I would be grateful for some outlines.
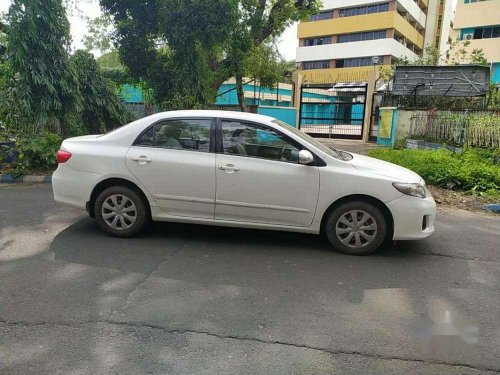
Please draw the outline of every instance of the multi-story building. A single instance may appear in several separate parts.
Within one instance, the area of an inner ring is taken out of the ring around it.
[[[453,29],[454,33],[459,40],[470,41],[469,50],[478,49],[482,49],[489,64],[492,70],[491,77],[491,81],[498,84],[500,83],[500,0],[457,0],[457,4],[453,24]]]
[[[451,29],[453,12],[452,13],[453,0],[429,0],[428,6],[426,27],[425,34],[425,38],[424,42],[425,46],[435,46],[440,53],[441,57],[440,62],[443,63],[446,61],[446,52],[448,51],[452,38],[450,34]]]
[[[374,69],[374,64],[390,66],[393,59],[405,57],[412,60],[423,54],[428,5],[429,0],[324,0],[321,12],[312,16],[309,21],[300,23],[298,27],[299,46],[296,57],[302,82],[315,83],[361,81],[367,81],[369,71]]]

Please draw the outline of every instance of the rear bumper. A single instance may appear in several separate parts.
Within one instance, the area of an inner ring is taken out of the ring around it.
[[[60,164],[52,177],[52,186],[55,201],[61,204],[82,210],[87,210],[86,204],[90,199],[92,191],[95,186],[102,176],[98,174],[80,171],[77,171],[64,164]]]
[[[436,215],[436,204],[429,192],[428,197],[424,199],[405,195],[388,203],[387,206],[391,212],[394,220],[394,240],[416,240],[425,238],[431,235],[434,231],[434,223]]]

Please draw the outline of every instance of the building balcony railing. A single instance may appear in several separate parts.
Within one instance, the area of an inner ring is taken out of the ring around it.
[[[310,38],[328,35],[344,34],[375,30],[391,29],[395,29],[402,35],[419,48],[423,48],[424,39],[423,35],[396,11],[390,11],[386,12],[341,18],[337,18],[311,22],[300,23],[298,26],[298,39]]]

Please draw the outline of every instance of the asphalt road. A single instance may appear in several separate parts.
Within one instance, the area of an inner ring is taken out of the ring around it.
[[[427,240],[388,246],[377,256],[353,257],[332,252],[325,241],[310,235],[169,224],[158,224],[138,238],[125,240],[106,237],[84,213],[54,205],[49,187],[1,186],[0,191],[0,374],[358,374],[478,374],[500,372],[500,217],[456,211],[439,212],[436,234]]]

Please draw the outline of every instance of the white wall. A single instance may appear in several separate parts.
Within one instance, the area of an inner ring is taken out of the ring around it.
[[[386,2],[389,0],[323,0],[323,4],[322,9],[326,10],[338,8],[354,7],[359,6],[378,3]]]
[[[421,28],[425,28],[426,24],[426,16],[425,14],[416,3],[412,0],[398,0],[398,8],[400,9],[402,8],[408,12],[411,17],[414,21],[418,22],[421,27]]]
[[[392,38],[387,38],[383,39],[344,43],[337,43],[326,45],[306,47],[297,47],[296,61],[299,62],[337,59],[361,57],[374,56],[391,55],[399,58],[405,56],[412,60],[416,58],[416,54]]]

